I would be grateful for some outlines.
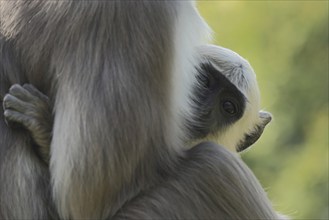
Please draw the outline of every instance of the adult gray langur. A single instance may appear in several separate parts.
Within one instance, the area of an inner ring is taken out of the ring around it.
[[[241,161],[215,144],[203,143],[184,152],[184,116],[193,115],[188,98],[197,79],[193,64],[197,63],[197,48],[207,34],[206,26],[198,14],[192,2],[174,1],[0,1],[0,96],[2,100],[11,85],[29,83],[34,85],[49,98],[54,115],[49,170],[35,154],[32,139],[27,131],[7,128],[2,109],[0,115],[0,219],[7,219],[71,219],[152,218],[209,218],[228,217],[277,218],[261,187]],[[231,192],[225,198],[221,193],[227,190]],[[245,194],[247,199],[238,197]],[[12,96],[15,89],[9,91]],[[217,184],[223,187],[220,191]]]
[[[167,181],[159,184],[155,189],[143,192],[130,202],[125,205],[118,213],[116,217],[125,219],[164,218],[212,218],[216,217],[227,218],[250,218],[261,217],[274,218],[269,215],[264,215],[264,210],[271,211],[270,204],[257,180],[241,160],[218,146],[219,152],[212,152],[208,147],[212,147],[212,143],[204,143],[188,151],[188,156],[183,160],[191,160],[187,163],[183,161],[175,172],[179,177],[171,178]],[[232,132],[232,128],[237,121],[252,117],[258,113],[259,101],[258,87],[251,67],[244,59],[228,49],[211,46],[203,46],[198,49],[202,55],[199,64],[195,66],[199,69],[198,79],[192,99],[195,118],[193,122],[199,126],[189,126],[191,140],[200,138],[200,130],[204,136],[214,133],[223,133],[223,127]],[[29,130],[42,151],[40,155],[47,162],[49,150],[52,118],[48,98],[31,85],[20,86],[16,85],[10,89],[10,93],[4,99],[5,114],[8,121],[21,124]],[[176,181],[181,178],[184,180],[185,176],[198,162],[200,158],[211,160],[219,160],[211,165],[218,165],[213,172],[222,175],[219,179],[213,178],[216,183],[214,187],[218,187],[218,194],[205,194],[204,205],[198,204],[204,212],[195,212],[193,207],[195,203],[195,194],[206,190],[212,182],[209,178],[210,173],[204,175],[207,179],[190,178],[184,181],[192,181],[181,186]],[[242,146],[246,147],[256,140],[260,136],[261,132],[270,119],[270,114],[262,111],[257,118],[244,123],[247,138],[242,138],[243,131],[240,136],[241,141],[236,141],[236,146]],[[243,82],[239,80],[240,89],[228,80],[234,76],[235,79],[244,78]],[[200,185],[205,188],[201,190],[195,187]],[[212,198],[216,203],[216,207],[211,203]],[[250,215],[250,207],[255,208]],[[222,142],[220,137],[215,140]],[[263,203],[265,207],[258,207]],[[216,211],[210,211],[211,207]],[[250,95],[245,98],[244,94]],[[248,105],[246,100],[251,101]],[[192,125],[192,120],[188,121]],[[244,88],[243,92],[239,90]]]
[[[48,201],[54,201],[56,210],[61,218],[82,219],[102,219],[113,216],[123,204],[143,190],[151,187],[164,179],[170,171],[174,169],[181,151],[180,128],[182,121],[180,114],[189,106],[184,104],[194,78],[189,76],[193,72],[194,48],[200,44],[207,33],[207,28],[197,12],[192,2],[174,1],[1,1],[0,13],[1,17],[0,27],[2,48],[1,81],[1,97],[7,92],[10,86],[16,83],[32,83],[50,98],[50,102],[54,104],[54,120],[49,173],[32,154],[31,140],[26,132],[9,130],[1,117],[1,156],[0,160],[1,184],[0,198],[3,205],[0,212],[4,218],[17,218],[43,219],[48,218]],[[51,184],[47,182],[50,174]],[[52,195],[51,200],[48,194],[48,190]]]

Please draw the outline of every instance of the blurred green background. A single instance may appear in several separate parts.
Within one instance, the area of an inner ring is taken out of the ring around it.
[[[328,113],[328,1],[316,1],[198,1],[198,7],[201,14],[213,30],[214,43],[231,49],[237,52],[248,60],[256,72],[262,96],[262,107],[274,114],[274,120],[267,128],[261,138],[252,149],[242,155],[243,158],[259,179],[267,191],[277,210],[289,215],[296,219],[328,219]]]

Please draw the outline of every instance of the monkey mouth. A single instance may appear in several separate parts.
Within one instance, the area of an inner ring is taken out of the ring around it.
[[[259,111],[260,124],[257,124],[253,130],[252,132],[245,134],[243,138],[238,144],[236,148],[237,152],[241,152],[245,150],[255,143],[261,136],[267,124],[272,120],[272,116],[271,114],[267,112],[261,111],[260,113]]]
[[[248,148],[256,142],[261,136],[264,130],[265,126],[263,126],[257,125],[254,131],[250,133],[244,135],[244,137],[242,141],[238,144],[236,148],[237,152],[241,152]]]

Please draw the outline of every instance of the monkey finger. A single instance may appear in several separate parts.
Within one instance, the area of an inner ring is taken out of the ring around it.
[[[7,126],[13,129],[15,129],[23,127],[23,125],[19,122],[17,122],[13,116],[12,111],[14,110],[5,110],[4,113],[4,120]]]
[[[9,90],[9,94],[10,94],[24,101],[31,102],[32,99],[33,101],[34,96],[27,90],[20,85],[19,84],[15,84],[11,86]]]
[[[9,109],[24,113],[25,112],[30,108],[31,108],[31,105],[10,94],[6,94],[3,100],[3,108],[4,110]]]
[[[29,92],[36,98],[38,98],[44,101],[48,102],[49,99],[48,96],[47,96],[41,92],[35,87],[31,84],[24,84],[23,87],[25,89]]]
[[[21,122],[20,117],[21,119],[22,114],[17,112],[13,110],[8,110],[8,109],[4,111],[4,116],[6,124],[10,127],[16,127],[16,125],[22,125]]]
[[[9,125],[16,124],[21,125],[28,129],[29,129],[34,126],[35,122],[36,121],[32,119],[28,116],[19,112],[12,110],[8,110],[8,109],[4,111],[4,114],[7,125]]]

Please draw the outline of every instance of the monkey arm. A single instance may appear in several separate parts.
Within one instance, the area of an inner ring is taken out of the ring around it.
[[[8,124],[12,126],[21,125],[27,129],[30,133],[34,141],[38,147],[37,152],[43,161],[47,164],[49,163],[49,158],[52,127],[53,125],[53,118],[50,105],[49,98],[38,90],[32,85],[26,84],[22,86],[16,84],[10,87],[9,93],[5,95],[3,102],[4,113],[5,119]]]

